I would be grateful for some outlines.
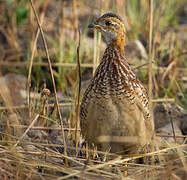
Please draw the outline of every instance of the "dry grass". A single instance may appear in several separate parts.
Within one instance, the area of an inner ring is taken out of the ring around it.
[[[166,103],[174,101],[185,107],[187,103],[183,86],[176,81],[187,75],[185,60],[186,51],[180,49],[180,44],[174,34],[178,31],[168,35],[169,37],[162,40],[163,26],[168,27],[164,23],[164,11],[166,14],[166,3],[163,2],[159,5],[153,1],[149,1],[153,4],[149,10],[150,4],[145,0],[140,3],[142,13],[147,17],[146,22],[151,22],[142,25],[146,19],[142,19],[134,25],[137,14],[131,14],[128,9],[124,12],[123,4],[120,0],[95,3],[83,1],[78,2],[74,0],[70,3],[64,2],[59,3],[61,14],[60,34],[56,33],[54,36],[55,42],[51,37],[51,32],[55,24],[52,20],[56,17],[54,11],[53,18],[47,17],[47,10],[52,2],[48,1],[34,1],[30,0],[30,4],[21,1],[26,7],[30,6],[29,15],[29,25],[17,26],[14,11],[19,8],[11,6],[8,15],[12,18],[7,25],[7,31],[5,31],[5,26],[0,25],[0,32],[6,37],[7,49],[3,49],[3,53],[0,62],[1,67],[2,74],[6,70],[11,72],[11,68],[16,69],[15,67],[28,67],[27,76],[27,105],[14,105],[10,90],[7,86],[6,82],[1,81],[0,90],[3,105],[0,109],[0,179],[110,179],[148,179],[152,180],[161,179],[184,179],[187,175],[187,166],[186,157],[187,153],[186,136],[158,134],[155,140],[155,149],[150,153],[128,156],[120,156],[106,152],[100,152],[95,149],[88,149],[81,146],[82,142],[79,126],[79,108],[81,95],[80,91],[81,85],[81,68],[92,68],[94,71],[99,62],[100,52],[101,38],[100,35],[96,36],[93,43],[95,42],[93,53],[85,47],[88,45],[84,43],[82,39],[86,38],[86,32],[78,33],[78,24],[80,24],[85,20],[79,22],[77,14],[90,13],[92,9],[98,10],[99,13],[111,10],[116,11],[124,17],[128,17],[128,26],[129,32],[133,29],[144,32],[149,38],[149,74],[147,72],[147,62],[143,65],[136,65],[135,70],[142,70],[145,75],[145,79],[149,79],[149,95],[150,99],[153,104],[160,102]],[[18,30],[25,29],[30,31],[31,35],[30,42],[30,49],[27,55],[29,58],[24,61],[21,58],[25,52],[18,42],[19,36]],[[61,91],[65,92],[66,88],[71,84],[72,93],[70,102],[59,102],[57,92],[56,83]],[[41,83],[43,79],[43,71],[34,69],[37,66],[50,68],[44,70],[45,80],[48,73],[51,79],[52,88],[48,89],[46,83],[41,88]],[[181,143],[170,143],[169,141],[161,142],[159,137],[165,137],[178,139],[182,139]],[[167,67],[159,66],[160,60],[167,55],[169,56],[169,64]],[[38,82],[40,91],[39,98],[33,98],[32,93],[36,95],[39,90],[33,90],[34,82]],[[66,119],[61,111],[67,107],[71,107],[71,112]],[[136,160],[142,157],[147,157],[149,163],[143,164],[138,164]],[[36,48],[41,37],[44,45],[40,45],[42,50]],[[68,6],[71,10],[68,18],[64,17]],[[183,96],[182,102],[177,96],[178,91]],[[127,7],[134,9],[128,0],[126,0]],[[137,32],[129,34],[129,37],[137,37]],[[156,25],[152,22],[157,16]],[[138,5],[138,1],[134,1],[134,6]],[[151,165],[150,159],[156,159]],[[44,61],[46,56],[48,63],[39,61]],[[68,30],[69,36],[65,35],[66,30]],[[157,63],[151,64],[154,59]],[[49,95],[51,89],[53,95]],[[127,171],[127,177],[123,176]],[[124,142],[124,139],[117,139]],[[5,17],[0,16],[0,20]],[[91,61],[85,61],[86,58]],[[84,9],[88,6],[88,10]],[[77,42],[73,42],[75,38]]]

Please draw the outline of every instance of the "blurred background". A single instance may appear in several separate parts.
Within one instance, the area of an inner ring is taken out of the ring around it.
[[[140,79],[148,90],[148,62],[150,18],[149,0],[110,0],[106,1],[102,0],[36,0],[34,5],[42,26],[47,44],[52,65],[59,100],[64,123],[74,127],[76,119],[75,117],[76,101],[78,93],[77,51],[80,29],[80,56],[82,79],[81,96],[89,83],[106,47],[99,33],[87,28],[88,24],[104,13],[111,12],[118,14],[123,18],[127,31],[127,41],[124,50],[128,62],[134,70],[139,79]],[[1,95],[0,102],[3,107],[8,104],[14,106],[22,106],[30,103],[29,115],[41,111],[43,102],[41,99],[43,89],[47,88],[51,93],[47,100],[50,104],[55,102],[54,93],[50,71],[44,46],[34,13],[28,0],[5,0],[0,2],[0,64],[1,82],[4,82],[9,91],[9,96]],[[153,58],[152,71],[153,91],[152,90],[153,105],[156,119],[162,119],[155,125],[160,128],[160,121],[164,121],[164,117],[160,117],[164,110],[170,111],[176,116],[181,115],[181,110],[176,110],[176,105],[187,111],[187,2],[184,0],[155,0],[153,3],[153,17],[152,54]],[[27,114],[23,121],[27,125]],[[170,103],[170,108],[166,105]],[[163,109],[163,105],[168,107]],[[50,115],[50,112],[44,113]],[[8,102],[4,101],[8,98]],[[4,87],[2,83],[1,87]]]
[[[58,63],[54,67],[54,73],[57,86],[57,90],[61,92],[72,93],[68,88],[74,86],[77,77],[76,72],[76,67],[77,57],[76,50],[78,43],[78,29],[80,29],[81,33],[80,61],[84,64],[81,70],[83,74],[83,80],[90,79],[95,64],[98,64],[98,57],[101,56],[105,48],[105,43],[99,41],[99,35],[95,34],[95,41],[93,31],[88,30],[87,26],[91,21],[105,12],[113,12],[119,14],[123,19],[125,23],[127,31],[127,47],[125,51],[129,62],[134,68],[149,61],[148,60],[149,18],[150,18],[149,9],[149,1],[145,0],[110,0],[106,1],[98,0],[79,0],[81,1],[71,0],[58,1],[52,0],[38,1],[34,1],[36,10],[41,21],[47,42],[52,63]],[[186,96],[187,88],[187,70],[184,68],[187,67],[186,55],[187,45],[187,8],[185,0],[158,0],[154,1],[153,42],[154,55],[153,74],[154,89],[153,94],[156,97],[170,97],[174,99],[183,106],[187,104]],[[0,9],[1,13],[0,18],[0,60],[1,74],[5,75],[9,73],[22,74],[27,78],[29,66],[33,57],[33,64],[31,76],[32,81],[31,86],[33,88],[37,86],[39,89],[45,79],[47,87],[51,89],[52,85],[43,43],[41,37],[37,35],[37,23],[28,0],[5,0],[0,2]],[[138,69],[136,73],[141,80],[146,84],[147,82],[147,66]],[[33,48],[36,40],[36,50],[33,54]]]
[[[76,68],[77,56],[76,49],[78,45],[78,28],[81,32],[80,60],[83,65],[81,69],[83,76],[83,82],[91,78],[93,70],[94,71],[105,48],[105,44],[101,41],[98,34],[88,30],[87,26],[91,21],[105,12],[113,12],[119,14],[123,19],[125,23],[127,31],[127,46],[125,49],[128,61],[134,68],[148,62],[149,19],[150,18],[149,1],[145,0],[110,0],[106,1],[98,0],[82,0],[78,1],[74,0],[55,1],[55,0],[40,0],[34,1],[35,7],[43,27],[49,50],[51,60],[54,64],[53,69],[58,92],[62,92],[71,95],[77,80]],[[175,99],[175,101],[184,107],[187,105],[187,99],[186,95],[187,89],[187,63],[186,59],[187,43],[187,2],[184,0],[157,0],[154,1],[153,40],[153,96],[157,98],[169,97]],[[28,0],[5,0],[0,2],[0,9],[1,13],[0,18],[0,68],[2,76],[11,73],[19,75],[24,75],[27,79],[31,58],[33,62],[31,77],[31,87],[40,89],[45,80],[48,88],[52,90],[51,80],[43,43],[40,34],[37,36],[37,23]],[[138,77],[146,84],[148,79],[147,72],[147,65],[135,70]],[[33,54],[33,49],[36,42],[36,50]]]
[[[79,133],[77,106],[79,80],[77,62],[77,48],[80,37],[80,56],[82,79],[81,96],[92,77],[106,47],[100,34],[87,28],[88,24],[104,13],[112,12],[120,15],[124,21],[127,31],[126,45],[124,51],[128,62],[148,90],[149,33],[150,29],[150,0],[144,0],[39,0],[33,0],[34,5],[43,29],[48,48],[54,75],[62,120],[64,127],[61,132],[59,117],[55,105],[54,90],[43,41],[29,0],[0,0],[0,125],[0,150],[4,150],[0,155],[1,160],[0,179],[7,179],[15,176],[23,180],[29,175],[30,179],[45,177],[52,179],[75,172],[72,168],[68,170],[64,160],[68,156],[73,158],[74,162],[69,163],[70,167],[86,169],[85,165],[76,162],[86,162],[85,151],[79,152],[79,160],[74,146],[81,146],[82,140]],[[156,132],[162,134],[161,139],[167,142],[163,147],[171,147],[170,143],[176,142],[182,144],[186,142],[182,139],[187,133],[187,11],[187,0],[153,0],[153,18],[152,55],[153,59],[152,68],[152,81],[153,89],[152,93]],[[177,173],[179,167],[186,167],[185,165],[173,160],[170,165],[166,164],[167,174],[165,169],[159,169],[159,177],[169,177],[168,174]],[[136,175],[140,167],[134,168],[132,174]],[[181,154],[172,156],[182,160]],[[186,175],[183,170],[181,176],[182,180]],[[124,172],[123,165],[116,164]],[[40,155],[32,154],[27,152],[36,152]],[[116,179],[116,174],[112,171],[115,175],[109,175]],[[35,127],[30,123],[35,120]],[[29,131],[24,133],[28,125]],[[179,139],[173,138],[174,133]],[[40,153],[45,153],[45,158]],[[93,162],[99,164],[101,161]],[[14,147],[13,151],[8,150]]]

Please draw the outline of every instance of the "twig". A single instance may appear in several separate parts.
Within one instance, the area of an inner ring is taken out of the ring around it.
[[[163,134],[157,133],[156,136],[161,137],[163,137],[174,138],[174,135]],[[183,138],[187,138],[187,135],[176,135],[175,138]]]
[[[37,21],[38,26],[40,30],[41,34],[45,49],[46,54],[48,61],[48,65],[49,67],[52,80],[53,87],[56,101],[57,109],[61,124],[62,135],[63,139],[64,147],[64,152],[67,157],[67,149],[66,145],[65,134],[63,128],[64,130],[63,125],[63,123],[60,111],[58,100],[56,89],[56,86],[53,73],[51,62],[49,55],[48,49],[46,41],[44,37],[43,29],[42,28],[37,14],[32,0],[30,0],[31,5],[35,15],[35,17]],[[66,158],[65,160],[67,160]],[[66,163],[67,165],[67,162]]]
[[[29,63],[27,62],[12,62],[4,61],[0,61],[0,66],[4,66],[19,67],[24,67],[29,65]],[[52,66],[57,67],[57,66],[64,67],[76,67],[77,65],[77,63],[51,63]],[[164,67],[154,66],[151,68],[155,70],[161,70],[159,71],[165,72],[167,68],[168,67]],[[35,62],[34,61],[33,66],[48,66],[48,63],[42,62]],[[85,67],[88,68],[93,68],[93,64],[89,63],[81,63],[81,68]],[[176,67],[176,70],[181,71],[179,72],[186,73],[187,71],[187,69],[186,68]],[[147,69],[148,68],[143,66],[143,69]],[[65,61],[72,61],[71,60],[66,60],[68,59],[64,60]],[[138,66],[136,67],[135,68],[135,69],[140,67]],[[142,66],[141,64],[140,66]]]
[[[27,133],[31,128],[31,126],[32,128],[34,124],[37,120],[39,116],[39,114],[36,115],[36,116],[29,126],[23,134],[16,143],[13,147],[14,149],[16,147],[25,136]]]
[[[163,74],[161,80],[162,83],[164,83],[164,79],[165,79],[167,75],[172,69],[176,64],[176,61],[172,61],[168,66],[166,70]],[[172,73],[173,73],[173,72],[172,71]]]
[[[152,102],[156,103],[161,102],[175,102],[175,99],[173,98],[160,98],[156,99],[152,99]]]
[[[6,110],[11,108],[14,109],[24,109],[29,107],[26,105],[20,105],[18,106],[12,106],[8,107],[4,106],[1,107],[0,105],[0,112],[2,110]],[[59,107],[64,107],[71,106],[74,104],[72,103],[61,103],[60,102]],[[55,104],[48,104],[45,106],[50,107],[54,107]]]
[[[4,66],[19,67],[24,67],[29,65],[29,63],[27,62],[12,62],[0,61],[0,66]],[[59,66],[64,67],[76,67],[77,65],[77,63],[51,63],[51,65],[55,67]],[[42,62],[35,62],[34,61],[33,66],[48,66],[48,63]],[[87,63],[83,63],[85,64],[81,64],[81,68],[82,67],[92,68],[93,66],[93,64]],[[72,60],[68,60],[66,61],[70,61]]]
[[[84,172],[90,171],[93,170],[93,171],[100,168],[104,168],[105,166],[112,165],[122,164],[126,162],[134,160],[139,158],[151,156],[161,154],[159,153],[164,153],[177,148],[180,146],[178,145],[175,146],[156,151],[144,154],[142,154],[135,156],[124,158],[118,157],[115,159],[102,164],[98,164],[90,166],[91,167],[86,168]],[[63,178],[59,178],[59,180],[66,179],[74,176],[78,176],[81,172],[80,170],[77,174],[76,172],[62,177]],[[181,145],[184,146],[186,145]]]
[[[113,165],[117,162],[121,160],[119,159],[122,157],[117,157],[116,159],[106,162],[103,164],[94,165],[92,166],[88,166],[88,168],[85,168],[84,172],[87,172],[92,170],[96,170],[100,168],[104,167],[108,165]],[[60,180],[67,179],[74,176],[78,176],[81,172],[82,174],[82,171],[78,171],[80,172],[77,172],[64,176],[60,178],[57,179]]]
[[[31,127],[30,129],[35,130],[47,130],[45,131],[51,130],[55,130],[60,131],[61,129],[61,127],[55,127],[57,128],[53,127],[44,127],[40,126],[42,127],[38,126],[33,126],[35,127]],[[9,126],[14,128],[14,127],[22,129],[25,129],[29,127],[30,126],[22,125],[10,124]],[[76,129],[74,128],[68,128],[64,127],[64,131],[76,131]],[[0,123],[0,126],[7,126],[7,124]],[[77,131],[80,131],[80,129],[77,129]]]
[[[149,61],[148,63],[145,63],[140,65],[133,68],[132,67],[133,70],[138,69],[144,66],[149,65]],[[154,62],[153,60],[152,64]]]
[[[153,24],[153,0],[150,0],[150,20],[149,35],[149,64],[148,68],[149,72],[149,94],[148,92],[149,96],[149,106],[151,118],[152,126],[152,130],[154,130],[153,112],[152,109],[152,63],[153,59],[152,50],[152,40]]]
[[[81,39],[80,29],[78,29],[78,36],[79,34],[78,38],[78,42],[77,53],[77,68],[79,80],[78,89],[78,96],[77,101],[76,116],[76,132],[75,136],[76,144],[76,152],[78,148],[78,129],[77,131],[78,127],[79,118],[80,104],[80,99],[81,85],[81,81],[82,79],[81,74],[80,59],[80,37]]]
[[[32,51],[30,61],[28,74],[27,83],[27,101],[29,109],[29,119],[31,116],[31,110],[30,99],[31,101],[30,95],[31,79],[31,74],[33,65],[34,57],[36,49],[36,46],[40,31],[39,28],[38,28],[36,36],[34,42]],[[44,16],[47,8],[48,2],[49,4],[49,0],[47,0],[45,3],[44,7],[43,8],[42,15],[41,13],[40,19],[41,25],[43,24]]]
[[[176,142],[176,136],[174,126],[173,121],[169,112],[168,110],[167,112],[169,116],[170,122],[172,127],[173,135],[175,142],[176,144],[177,140]]]

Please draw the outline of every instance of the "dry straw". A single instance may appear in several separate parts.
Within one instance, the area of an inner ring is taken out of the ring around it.
[[[50,58],[47,45],[46,41],[44,37],[43,29],[42,28],[37,14],[32,0],[30,0],[31,5],[34,12],[35,17],[37,21],[38,26],[40,30],[41,34],[45,49],[46,54],[48,61],[48,63],[50,71],[53,87],[54,92],[55,96],[56,103],[59,117],[60,118],[62,133],[63,140],[64,146],[64,152],[67,157],[67,151],[66,142],[64,130],[62,118],[59,106],[58,99],[57,95],[55,82],[53,72]]]

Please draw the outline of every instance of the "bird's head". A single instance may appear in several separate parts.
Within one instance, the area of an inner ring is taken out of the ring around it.
[[[123,49],[124,49],[125,41],[125,36],[126,32],[124,24],[122,19],[118,15],[111,13],[107,13],[103,15],[89,25],[88,28],[92,28],[96,29],[101,32],[102,36],[103,36],[104,40],[108,46],[110,45],[119,47]]]

